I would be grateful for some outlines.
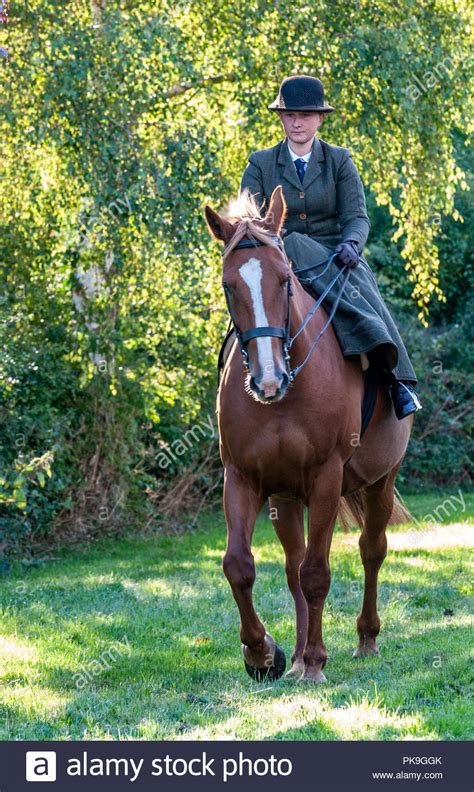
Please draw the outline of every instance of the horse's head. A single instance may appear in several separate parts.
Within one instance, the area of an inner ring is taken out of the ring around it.
[[[286,393],[290,380],[286,346],[289,334],[290,266],[282,245],[280,233],[286,214],[286,205],[279,185],[273,192],[266,215],[262,219],[258,206],[253,198],[245,191],[230,207],[225,216],[220,215],[207,205],[205,209],[206,220],[212,235],[223,243],[223,283],[228,305],[248,371],[247,385],[255,398],[263,402],[279,401]]]

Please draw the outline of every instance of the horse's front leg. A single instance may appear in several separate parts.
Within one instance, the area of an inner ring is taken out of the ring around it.
[[[318,471],[309,500],[308,535],[307,550],[300,571],[300,584],[308,605],[308,634],[303,654],[304,668],[302,679],[323,683],[326,679],[323,670],[328,657],[322,635],[322,617],[324,605],[330,586],[329,552],[340,500],[342,479],[342,464],[335,462]]]
[[[224,491],[224,507],[227,524],[227,547],[223,562],[224,572],[229,582],[240,613],[241,625],[240,634],[246,670],[255,679],[278,679],[283,673],[286,665],[284,653],[266,631],[253,606],[252,590],[256,575],[254,560],[251,551],[251,541],[258,513],[263,504],[263,498],[256,493],[240,473],[234,468],[230,466],[225,468]]]
[[[308,628],[308,610],[307,603],[300,586],[299,570],[305,555],[306,549],[304,526],[304,507],[302,501],[279,498],[273,495],[269,500],[270,514],[274,528],[284,549],[286,560],[285,567],[288,585],[294,600],[296,615],[296,644],[291,658],[292,666],[286,677],[299,677],[304,670],[303,653],[306,641]]]

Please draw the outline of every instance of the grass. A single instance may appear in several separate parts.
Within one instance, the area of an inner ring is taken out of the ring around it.
[[[469,703],[468,519],[473,514],[474,501],[439,512],[440,520],[433,527],[430,516],[449,495],[436,493],[406,499],[418,521],[415,534],[411,525],[395,529],[389,536],[389,554],[380,574],[379,602],[382,621],[381,657],[355,660],[350,656],[356,644],[355,620],[362,596],[362,570],[357,547],[357,532],[335,534],[332,550],[332,584],[325,611],[325,639],[328,650],[327,685],[315,687],[284,679],[272,684],[258,684],[246,676],[240,653],[237,610],[220,566],[226,539],[221,515],[202,519],[199,529],[184,536],[105,540],[82,555],[69,550],[38,568],[16,569],[0,583],[0,739],[275,739],[330,740],[469,739],[472,716]],[[294,609],[284,576],[283,551],[264,514],[257,525],[254,546],[257,568],[255,599],[260,616],[290,658],[294,640]]]

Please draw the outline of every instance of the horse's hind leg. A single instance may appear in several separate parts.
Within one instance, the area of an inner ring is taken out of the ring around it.
[[[250,676],[259,680],[280,678],[285,669],[285,657],[283,652],[273,639],[266,631],[253,606],[252,590],[256,575],[254,560],[251,551],[251,541],[257,516],[264,500],[255,493],[240,473],[230,466],[225,469],[224,492],[224,507],[227,524],[227,547],[223,562],[224,572],[229,582],[240,613],[241,625],[240,635],[246,670]]]
[[[357,619],[357,629],[359,636],[359,643],[354,653],[354,657],[378,654],[376,638],[380,630],[380,621],[377,611],[377,582],[379,570],[385,558],[387,549],[386,528],[392,513],[394,501],[394,481],[398,468],[363,490],[365,516],[364,521],[364,527],[359,540],[360,553],[365,573],[365,581],[363,603],[361,611]]]
[[[308,622],[308,609],[306,600],[301,589],[299,577],[299,569],[305,555],[306,547],[304,532],[304,506],[300,501],[281,498],[274,496],[269,499],[270,515],[274,528],[284,549],[286,560],[285,569],[289,588],[295,602],[296,618],[296,643],[292,658],[292,667],[286,676],[301,676],[304,669],[303,653],[307,636]]]

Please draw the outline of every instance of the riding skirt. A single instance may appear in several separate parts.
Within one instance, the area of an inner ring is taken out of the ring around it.
[[[397,380],[406,380],[416,384],[417,379],[406,349],[393,319],[380,294],[373,272],[364,257],[360,256],[359,265],[350,271],[350,275],[333,320],[333,327],[344,357],[369,353],[379,347],[387,367]],[[308,290],[318,298],[339,270],[335,259],[328,268],[325,263],[335,250],[322,244],[308,235],[293,231],[284,238],[284,246],[288,257],[292,262],[295,274]],[[338,293],[342,279],[342,275],[322,303],[328,313]]]

